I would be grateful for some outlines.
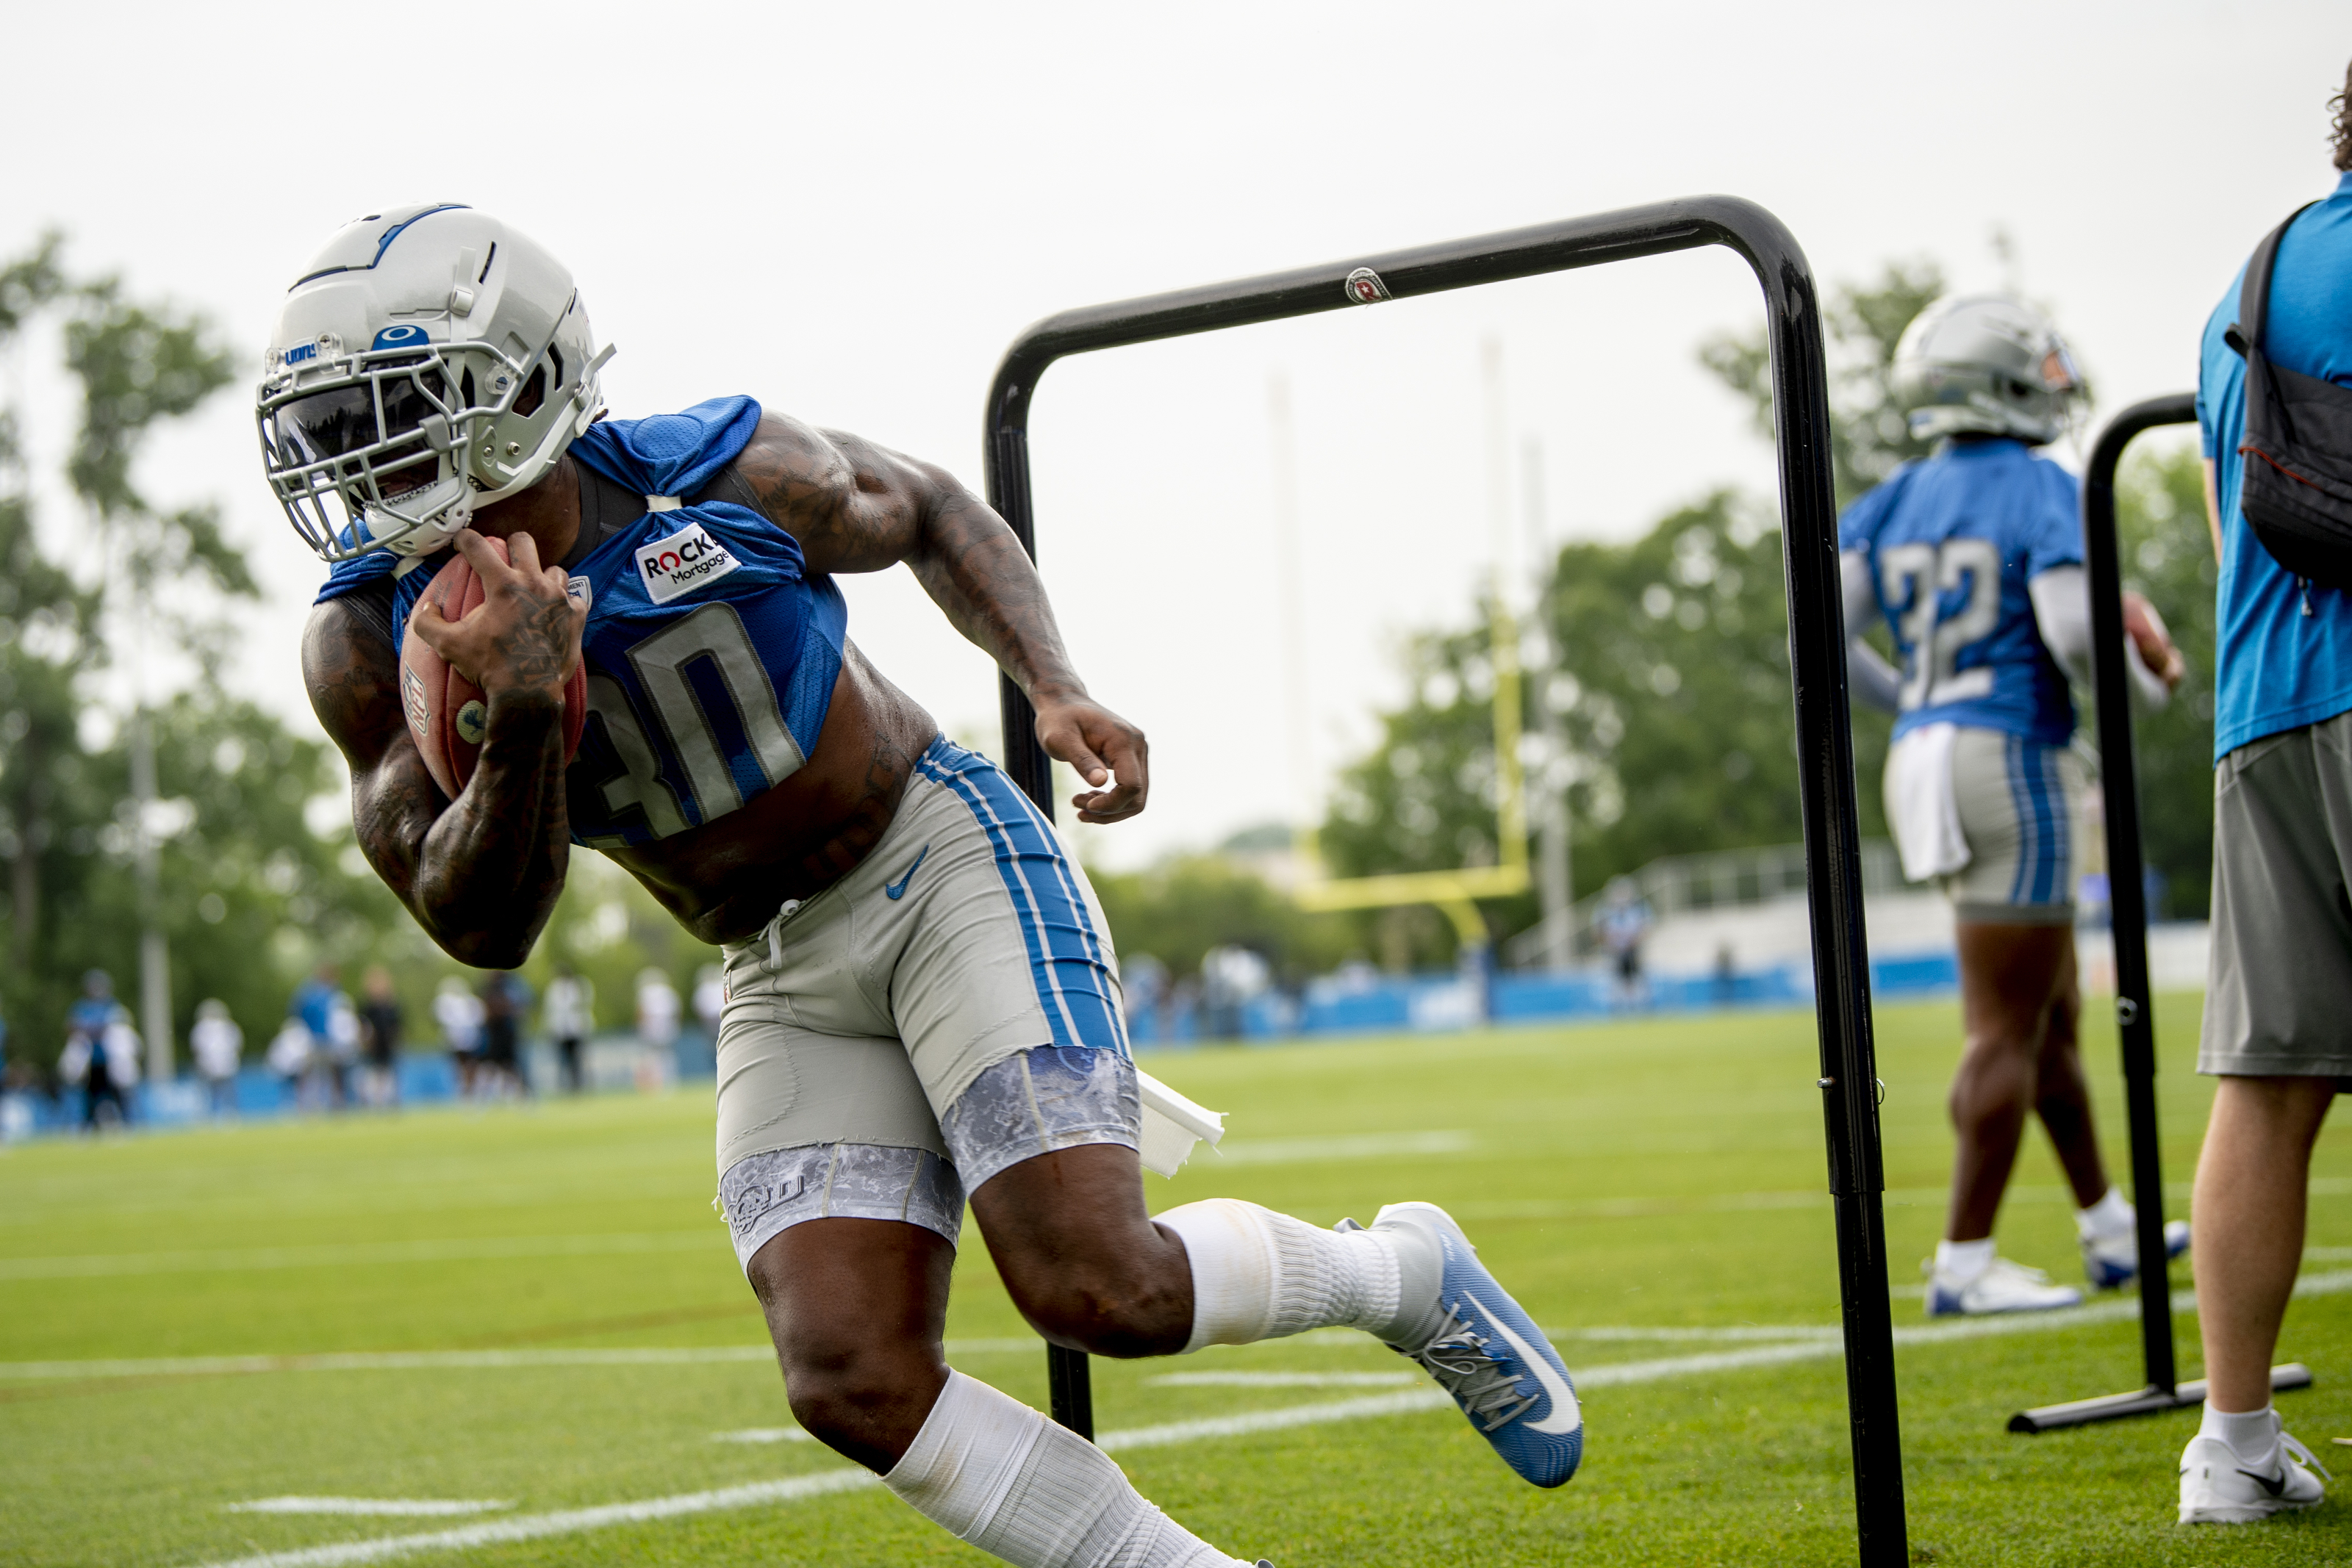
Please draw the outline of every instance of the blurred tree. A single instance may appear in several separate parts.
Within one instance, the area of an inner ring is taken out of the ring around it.
[[[1719,491],[1664,518],[1633,544],[1573,543],[1560,550],[1543,596],[1559,657],[1550,683],[1528,682],[1528,733],[1538,731],[1533,703],[1549,700],[1562,718],[1565,756],[1545,758],[1530,742],[1529,777],[1553,776],[1567,791],[1579,895],[1661,856],[1795,841],[1801,835],[1780,534],[1769,506]],[[1404,651],[1413,697],[1381,719],[1382,737],[1362,760],[1342,771],[1320,843],[1336,875],[1494,863],[1496,829],[1487,629],[1416,637]],[[1889,265],[1873,287],[1840,288],[1824,311],[1832,391],[1832,474],[1842,506],[1927,448],[1912,440],[1888,385],[1895,349],[1909,322],[1945,289],[1939,268],[1926,261]],[[1759,432],[1771,436],[1771,399],[1767,347],[1761,332],[1716,337],[1700,350],[1701,362],[1751,402]],[[1879,788],[1890,721],[1864,711],[1854,725],[1859,801],[1865,833],[1885,832]],[[1416,960],[1444,958],[1453,943],[1442,922],[1390,920],[1387,936],[1409,930]],[[1483,906],[1498,936],[1532,925],[1538,915],[1533,896]]]
[[[7,921],[6,965],[0,974],[0,1008],[19,1038],[15,1051],[26,1052],[27,1028],[46,1032],[49,1019],[33,995],[33,980],[48,915],[43,894],[56,882],[70,825],[59,818],[79,805],[71,789],[79,765],[74,685],[96,603],[38,549],[28,480],[15,408],[0,408],[0,856],[10,862],[5,890],[0,893],[0,917]],[[50,233],[27,254],[0,267],[0,350],[12,350],[22,329],[68,287],[58,261],[61,237]]]
[[[2126,585],[2146,594],[2166,620],[2189,666],[2181,687],[2163,711],[2133,716],[2145,860],[2163,883],[2153,917],[2202,919],[2209,911],[2212,835],[2214,661],[2217,570],[2205,512],[2200,451],[2193,437],[2170,445],[2148,441],[2132,449],[2117,479],[2117,518],[2121,562]]]
[[[83,286],[65,329],[66,364],[83,384],[83,419],[67,469],[68,481],[89,507],[100,547],[101,606],[116,639],[129,643],[131,702],[127,732],[130,853],[140,893],[140,1024],[145,1035],[150,1076],[169,1075],[177,1040],[160,878],[157,770],[146,667],[149,632],[162,629],[200,656],[207,685],[213,683],[226,639],[218,614],[190,613],[157,596],[159,585],[184,582],[195,566],[225,594],[252,596],[256,589],[242,559],[220,537],[215,510],[205,506],[163,517],[132,486],[131,465],[156,421],[186,414],[229,380],[227,350],[210,342],[205,323],[123,300],[119,279],[106,278]]]
[[[1940,268],[1930,260],[1888,263],[1874,287],[1841,286],[1824,308],[1825,354],[1831,381],[1832,470],[1837,503],[1842,509],[1906,461],[1927,455],[1930,444],[1914,441],[1889,386],[1894,355],[1902,333],[1923,309],[1946,291]],[[1760,329],[1746,335],[1721,334],[1701,346],[1699,360],[1729,387],[1750,401],[1759,434],[1772,440],[1772,402],[1766,340]]]
[[[1328,969],[1361,946],[1354,922],[1343,916],[1306,914],[1258,875],[1217,853],[1178,856],[1142,873],[1088,872],[1122,958],[1150,954],[1178,976],[1196,975],[1203,953],[1223,944],[1253,948],[1267,958],[1279,978],[1289,983]]]
[[[1554,762],[1566,780],[1580,896],[1663,855],[1794,841],[1801,837],[1779,533],[1760,506],[1721,491],[1660,521],[1645,537],[1627,544],[1573,543],[1560,549],[1546,599],[1559,661],[1548,686],[1530,681],[1527,703],[1549,700],[1561,716],[1567,756]],[[1320,843],[1335,876],[1495,863],[1496,822],[1488,632],[1480,629],[1417,637],[1405,651],[1414,696],[1382,717],[1383,737],[1368,756],[1342,771]],[[1532,925],[1538,913],[1532,895],[1483,905],[1499,936]],[[1412,923],[1416,960],[1440,960],[1451,952],[1451,935],[1434,921]],[[1885,726],[1856,738],[1869,778],[1883,762]],[[1883,831],[1875,789],[1862,794],[1865,832]]]
[[[229,361],[199,319],[128,300],[115,281],[75,287],[52,235],[0,271],[0,348],[44,311],[61,317],[67,365],[83,387],[83,416],[66,476],[88,507],[102,549],[78,549],[79,575],[41,550],[13,410],[0,410],[0,860],[8,862],[0,892],[0,1011],[9,1019],[12,1063],[44,1070],[63,1041],[63,1013],[87,967],[105,967],[124,982],[138,969],[142,921],[167,939],[174,1032],[184,1034],[197,999],[221,997],[256,1040],[268,1038],[293,983],[322,956],[352,961],[404,952],[402,912],[360,861],[341,803],[343,776],[331,750],[219,688],[228,602],[256,591],[245,562],[206,507],[161,513],[133,483],[140,444],[159,422],[188,413],[229,377]],[[195,657],[194,680],[146,706],[153,785],[143,810],[130,800],[138,727],[107,705],[93,680],[118,647],[150,634]],[[138,867],[142,837],[152,852],[152,896],[143,894]]]

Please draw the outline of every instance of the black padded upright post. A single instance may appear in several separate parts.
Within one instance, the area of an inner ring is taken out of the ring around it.
[[[1806,257],[1784,225],[1755,203],[1721,195],[1688,198],[1065,312],[1032,325],[1007,350],[989,392],[983,445],[990,497],[1034,554],[1025,428],[1039,377],[1064,356],[1716,245],[1733,249],[1750,265],[1763,290],[1770,352],[1817,1011],[1828,1176],[1835,1213],[1859,1561],[1868,1568],[1900,1568],[1908,1563],[1881,1196],[1883,1182],[1833,494],[1829,453],[1831,429],[1818,298]],[[1050,775],[1036,747],[1029,706],[1006,685],[1007,763],[1033,798],[1044,801]]]
[[[1050,821],[1055,816],[1050,758],[1035,737],[1035,710],[1010,676],[1000,678],[1000,699],[1005,771]],[[1004,517],[1034,562],[1036,555],[1025,427],[992,430],[988,451],[987,485],[991,504]],[[1048,1343],[1046,1350],[1051,1416],[1058,1423],[1091,1441],[1094,1432],[1089,1364],[1086,1354]]]
[[[2146,430],[2196,422],[2194,393],[2177,393],[2145,401],[2125,409],[2100,432],[2083,480],[2081,506],[2089,595],[2118,1019],[2140,1270],[2137,1282],[2146,1385],[2139,1390],[2035,1407],[2010,1417],[2009,1431],[2033,1434],[2202,1404],[2205,1384],[2178,1382],[2168,1261],[2163,1233],[2166,1222],[2155,1081],[2157,1070],[2147,955],[2144,869],[2126,654],[2115,481],[2124,450]],[[2273,1387],[2281,1390],[2309,1386],[2309,1368],[2292,1363],[2273,1369]]]

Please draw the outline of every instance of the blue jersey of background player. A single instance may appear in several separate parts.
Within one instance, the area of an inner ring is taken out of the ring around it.
[[[2050,747],[2067,744],[2075,722],[2067,684],[2038,627],[2030,584],[2045,572],[2083,562],[2077,486],[2073,476],[2013,437],[1951,439],[1931,459],[1906,465],[1850,507],[1840,521],[1841,551],[1860,551],[1869,565],[1869,582],[1902,662],[1895,735],[1940,722],[1999,731]]]
[[[2074,1305],[2081,1293],[1997,1257],[1991,1231],[2028,1117],[2041,1116],[2074,1193],[2084,1267],[2095,1285],[2116,1286],[2137,1272],[2131,1207],[2105,1181],[2076,1043],[2073,827],[2079,781],[2068,745],[2075,725],[2067,676],[2089,679],[2088,605],[2075,479],[2032,449],[2061,433],[2078,379],[2063,342],[2040,313],[2000,296],[1939,300],[1905,331],[1894,376],[1915,436],[1944,438],[1932,457],[1904,466],[1847,510],[1840,533],[1851,673],[1857,695],[1896,715],[1885,781],[1886,813],[1908,878],[1938,883],[1953,902],[1967,1045],[1950,1099],[1958,1145],[1950,1205],[1926,1298],[1930,1314],[2000,1312]],[[2155,665],[2177,680],[2178,657],[2143,601],[2126,611]],[[1892,668],[1857,635],[1875,616],[1891,629],[1902,668]],[[2140,679],[2160,695],[2163,686],[2141,666]]]

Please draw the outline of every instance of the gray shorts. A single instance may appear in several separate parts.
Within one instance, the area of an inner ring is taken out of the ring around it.
[[[1953,782],[1961,826],[1971,853],[1968,866],[1938,880],[1961,922],[2071,925],[2074,917],[2074,829],[2082,788],[2080,762],[2069,747],[2044,745],[1990,729],[1962,727],[1954,739]]]
[[[987,759],[940,740],[920,759],[889,829],[856,869],[807,903],[788,905],[758,937],[725,949],[726,996],[717,1048],[719,1195],[741,1260],[791,1224],[826,1216],[899,1219],[956,1239],[965,1197],[1011,1165],[1051,1150],[1100,1142],[1138,1147],[1141,1113],[1109,932],[1083,872],[1011,779]]]
[[[2211,954],[2198,1070],[2221,1076],[2352,1076],[2352,713],[2250,742],[2222,757],[2216,769]]]

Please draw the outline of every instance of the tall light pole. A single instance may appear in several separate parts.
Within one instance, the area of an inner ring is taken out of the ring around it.
[[[158,1085],[171,1082],[175,1068],[168,947],[161,923],[160,849],[153,833],[157,785],[153,739],[145,684],[145,631],[151,610],[149,588],[133,543],[134,559],[129,563],[132,612],[132,709],[127,739],[131,779],[133,857],[140,907],[140,1024],[146,1045],[146,1080]]]
[[[1536,707],[1545,761],[1534,800],[1538,835],[1537,874],[1545,966],[1556,974],[1569,967],[1573,957],[1571,854],[1563,727],[1552,699],[1551,684],[1559,664],[1559,649],[1553,634],[1554,601],[1551,587],[1556,563],[1550,552],[1546,506],[1543,444],[1538,437],[1529,435],[1523,448],[1523,491],[1528,558],[1536,564],[1536,616],[1538,655]]]
[[[1278,371],[1268,379],[1268,416],[1284,675],[1286,745],[1291,810],[1303,833],[1311,834],[1317,820],[1306,624],[1307,610],[1297,466],[1295,428],[1287,375]]]

